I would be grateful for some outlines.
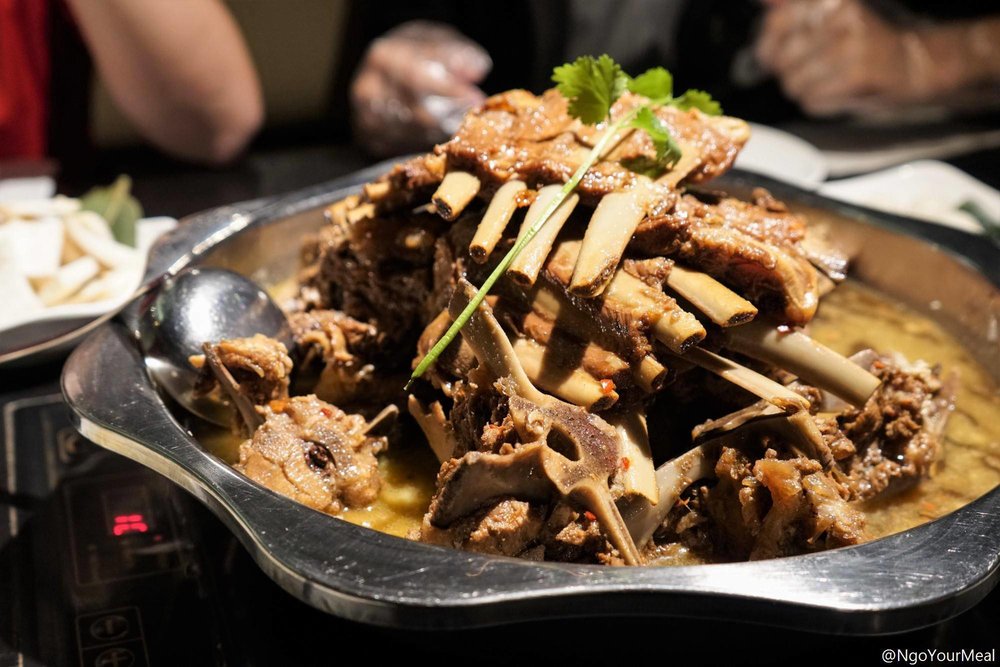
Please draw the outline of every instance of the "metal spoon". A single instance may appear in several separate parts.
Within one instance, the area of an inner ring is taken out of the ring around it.
[[[147,366],[155,382],[183,407],[206,420],[224,426],[231,424],[232,408],[215,400],[194,396],[193,390],[198,373],[189,360],[190,356],[203,353],[203,343],[261,334],[278,339],[291,349],[291,334],[285,315],[255,283],[232,271],[212,268],[189,269],[166,280],[156,295],[144,310],[139,321],[138,331]]]

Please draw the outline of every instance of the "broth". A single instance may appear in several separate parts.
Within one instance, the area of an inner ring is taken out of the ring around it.
[[[840,353],[851,354],[868,346],[881,351],[897,351],[911,360],[922,359],[941,365],[943,379],[954,373],[959,377],[954,408],[945,431],[943,454],[931,478],[894,496],[878,498],[860,505],[867,515],[869,533],[874,538],[902,531],[944,515],[985,494],[1000,483],[1000,389],[963,347],[934,322],[870,289],[849,281],[825,297],[810,332],[812,336]]]
[[[941,364],[944,378],[955,372],[959,377],[956,406],[946,429],[943,456],[930,479],[894,495],[859,504],[867,516],[869,536],[875,538],[899,532],[944,515],[983,495],[1000,483],[1000,389],[955,340],[933,321],[856,282],[848,281],[822,299],[820,310],[809,331],[812,337],[847,356],[863,348],[899,352],[911,360],[922,359]],[[380,456],[379,466],[383,484],[377,500],[368,507],[343,511],[339,517],[356,524],[403,537],[419,527],[434,490],[438,463],[422,438],[414,437],[394,444]],[[238,443],[230,433],[216,430],[196,434],[206,448],[230,464],[238,460]],[[684,548],[668,546],[657,562],[679,564],[693,562]]]

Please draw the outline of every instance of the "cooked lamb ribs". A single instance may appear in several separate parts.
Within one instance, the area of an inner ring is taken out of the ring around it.
[[[791,386],[810,398],[810,411],[786,420],[760,402],[696,428],[694,438],[702,444],[665,464],[657,474],[664,479],[683,465],[686,482],[674,485],[668,506],[654,508],[636,502],[624,512],[633,534],[659,543],[680,541],[708,560],[738,560],[776,557],[859,543],[865,539],[865,515],[850,503],[907,488],[928,475],[940,454],[943,429],[950,410],[951,388],[943,387],[937,371],[922,363],[910,364],[900,357],[880,357],[869,349],[852,358],[882,379],[882,383],[861,408],[851,407],[817,389],[797,382]],[[661,496],[669,486],[661,485]]]
[[[292,317],[297,368],[318,370],[317,396],[341,405],[406,404],[441,464],[435,493],[415,539],[480,552],[535,559],[625,564],[646,563],[666,542],[680,542],[709,560],[767,558],[858,543],[865,539],[864,515],[855,503],[921,479],[934,469],[950,398],[935,369],[869,352],[849,360],[809,338],[806,329],[824,293],[844,277],[847,260],[799,216],[761,189],[746,201],[700,189],[729,168],[750,132],[743,121],[666,107],[656,111],[684,151],[679,163],[654,179],[634,169],[655,154],[647,134],[626,129],[531,240],[411,395],[401,396],[396,381],[437,342],[489,272],[553,199],[595,143],[596,130],[571,118],[561,94],[512,91],[490,98],[467,116],[456,136],[427,155],[410,159],[328,210],[329,224],[304,245],[301,288]],[[312,397],[288,399],[260,376],[239,392],[256,404],[254,434],[241,448],[241,471],[324,512],[371,500],[379,484],[373,457],[385,441],[366,436],[363,420]],[[676,415],[678,425],[695,413],[708,417],[689,434],[648,434],[646,414]],[[615,119],[642,100],[628,92],[611,109]],[[245,364],[232,363],[233,378],[243,387]]]

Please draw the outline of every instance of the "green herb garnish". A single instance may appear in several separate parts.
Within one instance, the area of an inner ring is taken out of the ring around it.
[[[587,172],[603,155],[621,130],[633,128],[646,132],[652,141],[656,151],[655,158],[623,164],[628,168],[654,178],[675,165],[681,157],[681,149],[671,135],[666,124],[655,115],[654,109],[659,106],[673,106],[684,109],[696,108],[707,114],[716,115],[721,114],[721,108],[706,92],[695,90],[687,91],[679,97],[673,97],[673,78],[669,71],[661,67],[653,68],[634,78],[625,73],[611,57],[605,54],[598,57],[584,56],[554,69],[552,78],[561,94],[567,98],[569,115],[591,126],[605,121],[609,124],[584,161],[541,214],[536,222],[508,252],[480,287],[476,295],[417,366],[406,385],[404,391],[431,366],[462,329],[488,293],[514,260],[576,187]],[[650,103],[635,108],[616,120],[611,120],[611,108],[626,90],[649,98]]]
[[[557,88],[569,101],[569,115],[587,124],[596,124],[608,118],[611,107],[626,89],[629,78],[612,58],[605,54],[596,59],[588,56],[579,58],[574,62],[556,67],[553,71],[552,80],[557,84]]]
[[[687,109],[696,108],[708,115],[718,115],[722,114],[721,107],[717,101],[712,98],[710,94],[704,91],[695,89],[689,89],[679,97],[673,100],[672,104],[682,109]]]
[[[136,243],[136,222],[143,217],[143,210],[138,200],[130,194],[132,182],[128,175],[120,175],[111,185],[104,187],[94,187],[81,197],[81,209],[98,213],[109,223],[113,236],[118,242],[134,247]]]

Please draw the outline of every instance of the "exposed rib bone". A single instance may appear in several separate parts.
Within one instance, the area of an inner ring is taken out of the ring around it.
[[[657,468],[655,476],[658,487],[658,502],[654,504],[644,498],[637,498],[628,503],[622,510],[622,516],[635,543],[640,548],[647,543],[673,507],[684,490],[696,481],[714,476],[715,462],[718,456],[718,447],[714,442],[697,446]]]
[[[619,477],[626,495],[644,497],[654,505],[658,503],[659,494],[649,441],[645,413],[641,410],[635,410],[609,418],[609,423],[615,427],[621,441],[622,465]]]
[[[538,343],[549,350],[552,363],[578,366],[598,380],[609,379],[617,382],[626,380],[631,367],[627,361],[614,352],[593,341],[579,339],[572,331],[556,327],[555,320],[534,311],[523,313],[506,309],[507,301],[500,301],[498,312],[502,313],[501,319],[509,321],[513,327],[525,337]]]
[[[435,401],[429,406],[424,406],[412,393],[408,398],[407,409],[423,432],[440,463],[451,459],[456,445],[454,432],[444,413],[440,401]]]
[[[342,226],[347,225],[347,212],[357,206],[360,200],[359,195],[350,195],[330,205],[326,210],[326,215],[333,225]]]
[[[760,421],[777,419],[786,416],[785,412],[766,401],[760,400],[746,407],[723,416],[696,426],[692,430],[692,441],[698,443],[710,440],[744,427],[751,423]]]
[[[617,192],[606,195],[597,206],[585,232],[569,287],[570,292],[581,297],[594,297],[605,289],[621,259],[622,255],[636,228],[646,213],[647,194],[643,191],[632,190],[624,192]]]
[[[366,424],[362,432],[366,435],[374,436],[388,432],[395,423],[399,415],[399,408],[394,404],[390,404],[384,408]]]
[[[674,299],[619,268],[614,274],[601,296],[591,302],[574,297],[574,304],[586,312],[588,308],[597,308],[605,312],[607,317],[623,322],[645,322],[649,324],[652,334],[672,351],[681,354],[704,338],[706,333],[704,328],[693,315],[680,308]],[[546,272],[556,282],[567,288],[579,253],[580,241],[565,241],[559,244],[546,265]]]
[[[653,393],[662,388],[667,378],[668,373],[668,369],[661,364],[656,358],[651,355],[647,355],[640,360],[638,364],[633,364],[632,367],[633,376],[638,386],[648,393]]]
[[[672,351],[676,353],[683,353],[692,348],[705,337],[705,330],[690,313],[678,308],[675,312],[667,313],[657,321],[653,328],[654,337]]]
[[[376,213],[375,205],[371,203],[363,203],[346,211],[346,219],[348,223],[355,224],[363,220],[369,219],[374,217]]]
[[[527,469],[507,480],[512,484],[496,483],[497,496],[509,493],[518,485],[512,479],[524,481],[525,475],[542,483],[550,483],[561,496],[572,500],[593,512],[610,543],[618,550],[627,565],[641,564],[641,557],[630,537],[608,487],[608,479],[620,463],[620,445],[615,430],[598,416],[542,393],[531,384],[520,365],[509,341],[485,301],[476,309],[462,332],[482,364],[498,378],[508,396],[508,409],[516,428],[521,432],[526,422],[543,421],[573,445],[575,458],[571,460],[548,446],[524,444],[507,456],[470,451],[456,466],[440,474],[439,481],[443,483],[432,506],[432,523],[445,527],[458,516],[446,513],[448,495],[461,495],[471,489],[474,497],[483,500],[482,485],[497,481],[491,470],[503,471],[516,459]],[[459,282],[448,309],[454,316],[461,312],[475,295],[475,288],[464,279]],[[451,484],[460,476],[471,478],[471,484]],[[528,493],[538,493],[537,484]]]
[[[567,197],[551,215],[534,237],[511,264],[507,274],[516,282],[526,287],[533,285],[552,248],[554,242],[560,231],[579,201],[579,196],[574,193]],[[549,185],[540,189],[534,202],[529,208],[519,232],[518,239],[522,238],[535,223],[550,204],[560,193],[562,185]]]
[[[765,400],[786,412],[793,413],[799,410],[808,410],[809,406],[808,400],[780,384],[748,368],[712,352],[696,347],[688,351],[683,358],[723,378]]]
[[[818,428],[812,416],[805,411],[801,411],[783,420],[787,426],[779,426],[779,434],[787,437],[809,457],[818,460],[826,470],[830,470],[834,463],[833,453]]]
[[[798,331],[782,331],[767,322],[757,321],[726,331],[726,347],[777,366],[797,375],[804,381],[826,390],[856,406],[863,405],[880,384],[879,379],[853,362]]]
[[[754,318],[758,311],[754,305],[718,281],[707,274],[674,265],[667,277],[667,285],[716,324],[722,327],[729,327],[748,322]]]
[[[460,171],[453,171],[447,173],[435,192],[431,200],[439,214],[446,220],[452,221],[456,219],[470,202],[474,199],[480,188],[480,179],[469,173]]]
[[[565,331],[579,339],[589,341],[583,360],[585,369],[591,370],[587,365],[588,355],[592,348],[601,348],[608,354],[613,354],[628,366],[637,385],[647,393],[652,393],[661,389],[670,371],[652,355],[646,355],[637,362],[629,364],[619,355],[613,349],[617,344],[609,333],[600,326],[591,313],[581,310],[558,289],[547,282],[539,282],[530,294],[531,302],[527,304],[538,318],[555,323],[557,332]]]
[[[472,258],[479,263],[485,262],[499,241],[511,218],[518,207],[518,195],[528,187],[522,181],[509,181],[499,188],[493,197],[477,229],[469,248]]]
[[[245,425],[251,435],[263,424],[264,420],[257,412],[255,407],[248,397],[241,392],[239,384],[222,362],[214,346],[207,342],[202,345],[205,360],[221,387],[235,406]]]
[[[363,192],[367,201],[376,203],[387,196],[391,191],[391,184],[387,181],[375,181],[377,182],[366,183],[363,187]]]
[[[805,410],[789,415],[766,401],[759,401],[751,405],[717,419],[694,428],[692,432],[693,440],[697,443],[723,438],[729,439],[736,438],[736,442],[742,444],[750,437],[758,437],[770,433],[787,439],[789,443],[810,458],[818,460],[826,469],[830,469],[834,461],[831,450],[819,430],[811,414]]]
[[[480,362],[485,365],[496,378],[510,377],[517,394],[534,402],[543,402],[551,398],[536,389],[527,376],[517,357],[507,336],[493,315],[489,305],[483,301],[470,318],[462,331],[463,338],[470,344]],[[476,290],[467,280],[461,279],[449,304],[449,314],[456,319],[475,295]]]
[[[617,402],[619,395],[613,390],[606,392],[599,381],[579,367],[568,368],[560,368],[551,361],[551,350],[549,346],[543,346],[532,340],[518,338],[512,344],[515,353],[529,379],[540,388],[570,403],[595,411],[603,410]]]

